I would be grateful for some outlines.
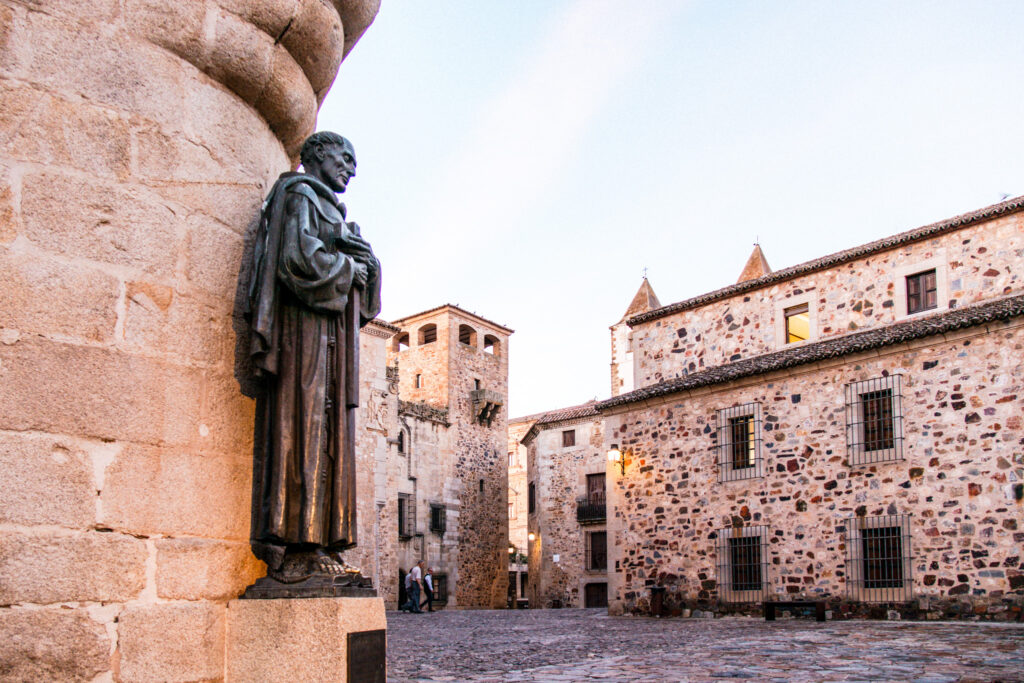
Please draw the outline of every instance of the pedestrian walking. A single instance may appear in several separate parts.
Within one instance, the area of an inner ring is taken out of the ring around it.
[[[428,567],[423,577],[425,599],[420,603],[420,607],[427,604],[428,612],[432,612],[433,594],[434,588],[432,578],[433,570]]]
[[[420,606],[420,597],[422,585],[422,575],[424,562],[420,561],[412,568],[406,578],[407,593],[409,597],[408,601],[401,607],[402,611],[407,611],[413,613],[422,613]]]

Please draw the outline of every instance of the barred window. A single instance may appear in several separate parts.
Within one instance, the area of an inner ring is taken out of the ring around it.
[[[446,531],[446,510],[445,506],[438,504],[431,504],[430,509],[430,531],[442,534]]]
[[[431,579],[433,586],[433,602],[446,603],[448,600],[448,578],[446,573],[433,573]]]
[[[846,414],[848,455],[850,465],[859,465],[903,459],[903,422],[901,384],[901,375],[892,375],[851,383],[846,386]]]
[[[415,535],[415,501],[411,494],[401,493],[398,496],[398,531],[400,539],[407,539]]]
[[[717,581],[720,600],[726,602],[762,602],[768,590],[767,573],[767,542],[768,526],[749,526],[747,527],[726,527],[718,531],[718,572]]]
[[[586,538],[587,550],[586,554],[587,560],[587,570],[594,571],[605,571],[607,568],[607,535],[606,531],[596,531],[586,533]]]
[[[905,602],[912,599],[912,562],[909,515],[885,515],[873,517],[855,517],[846,519],[846,536],[847,558],[846,566],[848,595],[851,600],[866,602]]]
[[[714,448],[717,452],[718,473],[720,482],[751,478],[763,476],[763,465],[761,455],[761,404],[755,402],[717,411],[717,444]]]

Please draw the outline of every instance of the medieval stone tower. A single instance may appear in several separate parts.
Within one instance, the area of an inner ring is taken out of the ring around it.
[[[378,0],[190,0],[184,3],[146,0],[3,0],[0,4],[0,389],[0,607],[0,637],[6,644],[0,669],[13,679],[33,680],[222,680],[231,667],[229,601],[265,570],[248,549],[253,402],[241,394],[235,374],[236,327],[232,318],[244,238],[270,182],[293,165],[342,60],[375,17]]]
[[[507,503],[507,444],[508,340],[512,330],[450,304],[392,322],[403,330],[393,338],[390,364],[397,364],[400,381],[400,415],[403,433],[399,451],[408,461],[403,470],[409,473],[398,492],[413,502],[412,525],[399,534],[406,546],[398,554],[404,570],[413,560],[423,558],[446,573],[452,607],[503,607],[507,596],[508,530]],[[446,522],[439,531],[436,516],[443,513]]]

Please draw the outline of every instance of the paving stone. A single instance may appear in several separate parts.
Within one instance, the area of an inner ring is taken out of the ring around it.
[[[718,681],[796,682],[917,681],[921,683],[969,683],[975,681],[1024,681],[1024,624],[1010,623],[848,621],[820,623],[801,620],[772,623],[753,618],[711,620],[610,617],[596,610],[441,611],[424,617],[388,613],[388,680],[396,683],[454,681],[485,683],[500,681],[542,682],[583,681],[644,681],[698,683]],[[431,648],[423,648],[423,633],[429,633]]]

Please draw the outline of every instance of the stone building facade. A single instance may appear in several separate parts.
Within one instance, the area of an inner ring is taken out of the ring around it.
[[[634,389],[597,404],[605,423],[605,448],[618,447],[624,455],[625,472],[609,465],[611,613],[649,612],[653,590],[664,591],[664,609],[743,609],[769,600],[824,599],[840,614],[884,614],[887,607],[918,617],[967,616],[1019,620],[1024,594],[1021,554],[1024,495],[1024,376],[1020,362],[1024,345],[1024,198],[1017,199],[780,271],[767,273],[715,292],[630,317]]]
[[[533,415],[509,420],[508,431],[508,488],[509,552],[509,598],[515,600],[526,599],[526,587],[528,583],[527,565],[525,561],[528,545],[528,499],[527,448],[520,442],[540,415]]]
[[[3,0],[0,4],[0,354],[0,568],[0,670],[15,680],[221,680],[231,668],[228,603],[265,570],[249,553],[248,532],[254,402],[239,392],[234,344],[243,324],[233,316],[245,240],[271,182],[293,165],[338,67],[378,11],[376,0],[194,0],[186,3],[110,0]]]
[[[387,503],[393,510],[397,564],[381,582],[388,604],[397,605],[403,575],[419,558],[435,569],[439,596],[449,608],[505,607],[508,565],[507,444],[508,341],[512,330],[450,304],[394,321],[400,330],[389,342],[389,364],[396,368],[400,400],[392,453],[396,480],[395,497]]]
[[[527,448],[528,492],[528,530],[532,537],[528,545],[529,580],[526,593],[531,607],[607,607],[607,542],[605,492],[606,483],[603,423],[592,402],[547,413],[535,420],[521,442]]]

